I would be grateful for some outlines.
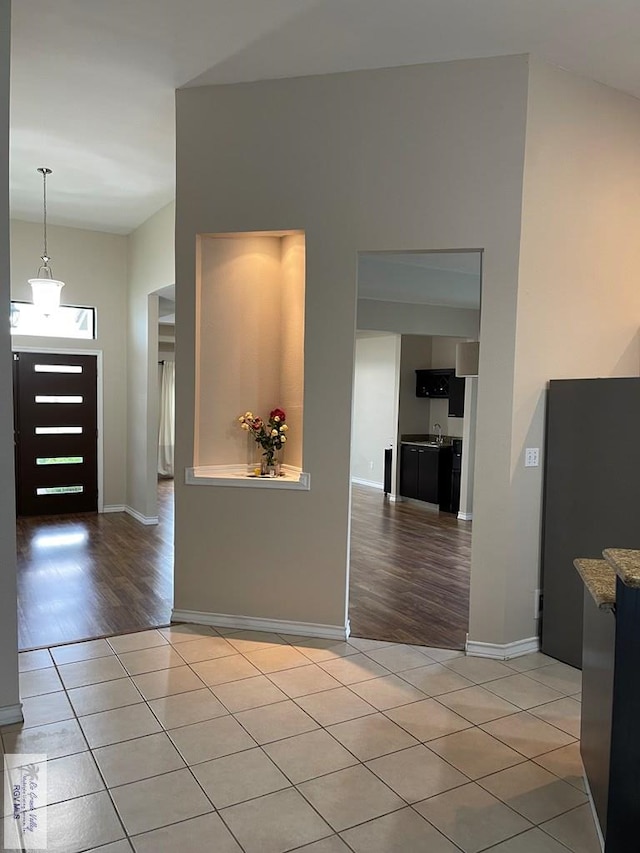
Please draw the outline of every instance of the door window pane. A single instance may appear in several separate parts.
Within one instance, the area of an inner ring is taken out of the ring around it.
[[[82,403],[84,398],[80,395],[35,395],[35,403]]]
[[[37,426],[35,429],[35,435],[47,435],[76,434],[82,434],[84,428],[80,426]]]
[[[77,374],[82,373],[83,369],[81,365],[50,364],[34,364],[34,372],[45,373],[75,373]]]
[[[84,491],[84,487],[80,485],[74,486],[41,487],[36,488],[36,494],[39,496],[62,494],[81,493]]]
[[[69,464],[82,464],[84,460],[82,456],[61,456],[57,457],[36,457],[36,465],[46,465]]]

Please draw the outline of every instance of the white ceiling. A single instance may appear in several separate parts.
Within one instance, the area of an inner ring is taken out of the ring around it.
[[[181,86],[231,82],[528,52],[640,97],[640,67],[638,47],[640,4],[637,0],[309,0],[57,0],[14,0],[12,31],[11,200],[13,217],[41,219],[41,179],[35,168],[45,164],[55,171],[49,182],[50,222],[127,233],[174,197],[174,89]]]

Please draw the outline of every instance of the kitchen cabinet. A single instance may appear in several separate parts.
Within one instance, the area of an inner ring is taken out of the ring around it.
[[[455,368],[442,368],[440,369],[416,369],[416,396],[421,398],[442,399],[449,399],[448,417],[464,417],[464,400],[465,378],[455,376]]]
[[[447,506],[447,511],[452,511],[448,508],[451,502],[451,479],[452,449],[450,445],[431,447],[418,444],[403,444],[401,449],[400,468],[400,494],[405,497],[420,500],[434,504],[445,502]]]
[[[465,378],[453,375],[449,381],[448,417],[464,417]]]
[[[419,491],[418,485],[419,469],[419,448],[414,445],[402,445],[401,450],[400,489],[400,495],[410,498],[418,499]]]
[[[416,370],[416,397],[442,398],[448,398],[449,392],[450,378],[455,372],[453,368],[446,369],[420,369]]]

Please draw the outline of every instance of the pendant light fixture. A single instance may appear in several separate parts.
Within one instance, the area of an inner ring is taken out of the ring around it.
[[[46,188],[47,176],[52,174],[52,169],[41,167],[36,170],[43,176],[43,204],[44,244],[42,258],[42,265],[38,268],[37,277],[28,280],[32,290],[32,303],[45,315],[49,315],[59,308],[61,291],[65,283],[55,279],[49,263],[51,259],[48,254],[47,239],[47,199]]]

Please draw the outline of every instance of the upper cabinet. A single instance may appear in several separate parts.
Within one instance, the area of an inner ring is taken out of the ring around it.
[[[449,398],[449,392],[450,380],[454,373],[454,368],[449,369],[422,369],[416,370],[416,397]]]
[[[464,417],[464,397],[465,379],[455,376],[455,368],[442,368],[440,369],[416,369],[416,396],[421,397],[441,399],[449,399],[448,417]]]
[[[448,417],[464,417],[465,378],[454,376],[450,377],[449,392],[449,404]]]

